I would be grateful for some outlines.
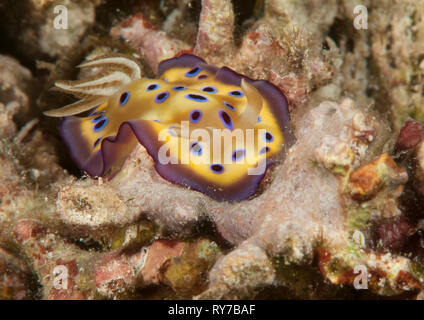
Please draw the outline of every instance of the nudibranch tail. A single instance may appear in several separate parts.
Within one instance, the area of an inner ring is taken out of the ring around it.
[[[256,191],[268,166],[276,160],[294,140],[289,127],[289,117],[287,101],[283,93],[275,86],[264,80],[257,81],[241,75],[226,67],[218,68],[193,55],[184,54],[160,63],[158,79],[142,79],[138,63],[123,56],[98,58],[82,64],[80,67],[97,67],[102,68],[96,77],[79,81],[56,82],[57,88],[81,98],[78,102],[60,109],[48,111],[47,115],[65,117],[59,130],[77,165],[91,176],[112,177],[137,143],[143,145],[154,161],[156,171],[165,179],[176,184],[186,186],[204,193],[217,200],[239,201],[251,197]],[[92,110],[88,116],[73,116],[88,110]]]

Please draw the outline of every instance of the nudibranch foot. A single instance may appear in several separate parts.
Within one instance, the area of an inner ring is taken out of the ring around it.
[[[100,57],[79,66],[102,68],[98,76],[81,81],[56,82],[56,86],[61,90],[79,97],[80,101],[60,109],[46,112],[49,116],[65,117],[59,130],[76,163],[91,176],[111,177],[117,171],[137,143],[142,144],[154,161],[157,172],[168,181],[200,191],[217,200],[239,201],[248,198],[254,194],[268,167],[293,141],[289,126],[289,115],[286,97],[278,88],[264,80],[257,81],[241,75],[226,67],[220,68],[209,65],[202,59],[192,55],[184,54],[178,57],[163,61],[158,67],[159,73],[158,79],[144,79],[138,63],[123,56]],[[74,116],[91,109],[89,116]]]

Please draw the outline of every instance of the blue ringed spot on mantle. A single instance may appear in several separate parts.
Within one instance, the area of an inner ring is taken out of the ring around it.
[[[127,102],[129,100],[130,94],[128,91],[126,92],[124,92],[120,97],[120,106],[124,106]]]
[[[178,91],[180,91],[186,89],[186,87],[182,86],[175,86],[174,85],[173,90]]]
[[[217,93],[218,91],[215,87],[209,86],[202,88],[201,90],[205,92],[212,93]]]
[[[265,133],[264,134],[264,138],[266,142],[272,142],[274,139],[273,135],[271,133],[267,132]]]
[[[234,91],[230,91],[228,94],[233,97],[243,97],[243,92],[239,90],[232,90]]]
[[[219,110],[218,112],[220,119],[226,128],[230,130],[233,130],[234,128],[233,122],[231,118],[226,111],[223,110]]]
[[[204,102],[208,101],[208,98],[204,96],[196,94],[187,94],[185,97],[188,99],[193,100],[199,102]]]
[[[190,146],[190,150],[194,155],[199,156],[202,154],[202,149],[201,145],[197,142],[192,142]]]
[[[190,121],[193,123],[198,123],[200,120],[202,116],[202,111],[199,110],[199,109],[195,109],[191,111],[189,117],[190,117]]]
[[[102,138],[101,136],[100,138],[96,139],[96,140],[93,145],[93,148],[96,148],[100,142]]]
[[[232,155],[232,160],[235,162],[242,160],[245,156],[246,152],[245,149],[238,149],[234,151]]]
[[[172,125],[168,127],[168,132],[171,136],[176,137],[177,137],[177,133],[176,135],[175,132],[171,129],[174,128],[178,128],[178,126],[174,125]]]
[[[270,151],[270,148],[267,146],[263,148],[259,151],[259,154],[264,154]]]
[[[105,118],[98,122],[93,126],[93,131],[97,132],[98,131],[102,130],[104,128],[108,121],[108,119],[106,116]]]
[[[163,92],[156,95],[155,100],[156,103],[161,103],[165,101],[168,97],[169,96],[169,92]]]
[[[159,85],[157,84],[151,84],[146,87],[146,91],[153,91],[157,89],[158,87],[159,89]]]
[[[226,102],[222,103],[228,108],[229,108],[229,109],[234,111],[235,110],[234,106],[233,106],[230,104]]]
[[[220,164],[212,164],[211,163],[210,168],[214,173],[220,174],[224,172],[224,167]]]
[[[91,122],[96,123],[104,118],[105,115],[105,111],[104,110],[95,118],[91,119]]]
[[[185,76],[190,77],[196,76],[200,71],[201,69],[200,67],[196,67],[190,70],[191,71],[186,72]]]

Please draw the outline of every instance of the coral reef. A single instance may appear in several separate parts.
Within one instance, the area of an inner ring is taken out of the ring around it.
[[[56,57],[67,52],[67,50],[76,48],[80,43],[80,41],[89,28],[92,27],[95,21],[95,9],[100,4],[100,0],[88,1],[50,1],[27,0],[20,1],[11,5],[5,2],[0,7],[0,11],[4,20],[2,25],[6,30],[7,37],[14,37],[19,34],[19,41],[14,43],[19,54],[27,59],[46,57]],[[64,9],[66,16],[60,16],[60,14],[64,14]]]
[[[424,129],[422,113],[423,1],[307,1],[253,0],[243,7],[237,0],[167,0],[122,6],[118,15],[114,1],[42,1],[24,0],[6,16],[4,6],[0,3],[0,16],[6,19],[0,26],[7,38],[8,48],[0,58],[0,268],[0,299],[156,299],[191,298],[195,299],[280,298],[371,298],[400,297],[421,299],[424,267],[422,206],[424,202]],[[189,51],[220,67],[227,66],[252,78],[268,80],[280,88],[288,98],[295,140],[282,161],[271,166],[256,195],[242,202],[218,202],[199,192],[171,184],[156,173],[152,159],[141,145],[137,145],[113,180],[92,179],[75,169],[55,132],[56,123],[43,117],[40,111],[60,106],[64,97],[50,96],[46,90],[52,82],[70,75],[70,67],[84,57],[106,50],[118,50],[141,58],[145,74],[153,77],[161,60]],[[68,8],[70,30],[56,30],[53,25],[58,3]],[[368,29],[360,30],[354,28],[354,7],[361,4],[368,8]],[[98,14],[111,11],[112,18],[105,23]],[[251,3],[256,10],[248,11]],[[25,14],[28,19],[18,20]]]
[[[370,23],[371,57],[374,66],[377,70],[376,74],[381,92],[381,106],[385,109],[392,109],[393,127],[398,131],[408,116],[418,120],[423,120],[423,102],[422,98],[423,80],[423,64],[422,59],[424,51],[423,41],[424,37],[423,2],[403,1],[392,4],[384,1],[372,1],[373,9],[370,13]]]

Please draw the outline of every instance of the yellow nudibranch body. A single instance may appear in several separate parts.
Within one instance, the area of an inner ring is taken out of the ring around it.
[[[267,166],[285,149],[292,139],[289,128],[289,118],[286,98],[279,89],[266,81],[256,81],[240,75],[225,67],[220,69],[206,64],[204,60],[192,55],[184,55],[164,61],[159,65],[159,79],[134,78],[142,73],[135,70],[131,60],[120,57],[114,60],[109,58],[108,64],[115,62],[114,71],[97,79],[91,79],[87,82],[73,82],[57,86],[63,90],[72,93],[84,99],[75,104],[49,113],[54,116],[73,115],[91,109],[89,116],[79,117],[71,116],[64,119],[61,125],[61,133],[76,163],[91,176],[113,176],[136,144],[141,143],[155,161],[155,168],[160,175],[171,182],[198,190],[218,200],[243,200],[254,194],[265,173]],[[110,84],[116,79],[121,79],[118,88]]]

